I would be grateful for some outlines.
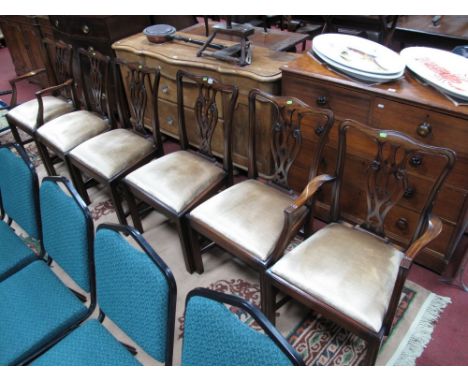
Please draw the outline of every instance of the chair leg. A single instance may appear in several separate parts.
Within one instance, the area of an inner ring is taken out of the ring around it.
[[[191,253],[191,246],[189,230],[190,228],[188,220],[184,217],[177,218],[176,221],[178,231],[184,259],[185,264],[187,271],[191,274],[196,270]]]
[[[260,283],[261,305],[261,309],[266,316],[274,325],[275,323],[275,316],[276,294],[273,287],[267,276],[265,271],[261,271],[260,276]]]
[[[121,198],[117,189],[117,184],[112,182],[109,184],[109,188],[111,196],[112,202],[116,211],[119,223],[123,225],[127,225],[127,222],[123,208],[122,202]]]
[[[192,228],[188,221],[188,230],[189,238],[191,245],[191,249],[190,254],[192,258],[193,264],[194,262],[196,272],[200,274],[204,273],[204,269],[201,252],[200,243],[200,236],[197,231]]]
[[[15,125],[10,124],[10,128],[15,141],[15,142],[24,147],[23,143],[19,134],[18,129]]]
[[[367,352],[364,365],[372,366],[375,365],[375,364],[381,344],[381,339],[379,338],[374,338],[370,340],[368,340]]]
[[[91,203],[88,193],[83,181],[81,173],[71,162],[68,156],[65,156],[65,161],[67,166],[74,185],[80,195],[86,204],[86,205],[90,205]]]
[[[39,154],[46,170],[47,174],[50,176],[56,176],[57,174],[51,159],[48,152],[47,147],[41,143],[37,140],[35,142],[38,149]]]
[[[142,220],[140,216],[135,198],[129,187],[124,183],[122,183],[122,187],[124,191],[124,196],[127,202],[129,207],[130,213],[132,219],[133,225],[140,233],[144,232],[142,224]]]

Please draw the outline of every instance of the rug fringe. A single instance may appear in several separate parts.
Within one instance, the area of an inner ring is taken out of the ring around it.
[[[416,326],[410,337],[407,341],[407,344],[393,365],[406,366],[414,366],[416,362],[416,359],[420,357],[430,341],[431,340],[436,321],[439,319],[440,315],[447,306],[452,302],[450,298],[441,296],[431,293],[432,294],[428,297],[427,306],[417,323],[415,323]]]

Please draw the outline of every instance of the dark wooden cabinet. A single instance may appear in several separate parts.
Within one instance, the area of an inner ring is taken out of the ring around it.
[[[443,219],[443,232],[417,259],[418,262],[438,272],[443,272],[454,257],[455,250],[467,227],[468,189],[468,106],[456,106],[432,88],[421,85],[408,73],[400,80],[381,85],[369,86],[346,78],[332,72],[305,53],[297,60],[282,67],[282,91],[284,95],[295,96],[312,105],[328,107],[335,112],[336,120],[330,134],[330,141],[325,150],[321,172],[334,172],[337,156],[338,126],[343,119],[348,118],[382,129],[398,130],[426,144],[451,148],[458,154],[455,166],[438,196],[433,211]],[[414,163],[409,166],[410,183],[406,194],[388,216],[385,223],[386,232],[391,239],[402,246],[407,244],[417,223],[418,212],[421,208],[421,197],[429,188],[429,184],[439,170],[435,161],[428,158],[414,158]],[[364,162],[375,154],[361,140],[350,141],[351,152],[347,160],[351,181],[345,184],[341,205],[349,220],[359,223],[366,211],[365,182],[359,177],[353,177],[353,172],[359,174]],[[301,190],[307,182],[306,161],[299,158],[298,162],[291,170],[291,182],[297,190]],[[319,198],[318,216],[327,221],[330,202],[326,188]],[[305,153],[315,147],[317,138],[312,125],[303,131],[305,143]]]
[[[43,38],[52,36],[52,30],[47,16],[0,16],[0,27],[3,32],[6,43],[12,58],[16,73],[18,76],[38,68],[47,68],[49,73],[48,63],[45,57],[42,42]],[[43,87],[47,87],[50,83],[46,74],[32,77],[31,81],[36,83]]]

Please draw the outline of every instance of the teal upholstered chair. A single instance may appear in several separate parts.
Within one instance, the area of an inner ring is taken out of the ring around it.
[[[303,360],[272,324],[267,319],[261,311],[248,302],[238,297],[202,288],[198,288],[191,291],[187,297],[186,304],[182,358],[182,365],[195,366],[255,366],[278,365],[288,366],[297,365],[304,365]],[[253,329],[238,319],[224,304],[231,305],[248,313],[258,324],[263,329],[264,334]]]
[[[34,167],[23,148],[17,144],[0,145],[0,209],[1,213],[0,228],[0,281],[6,278],[35,260],[37,256],[14,231],[10,226],[13,221],[18,225],[32,238],[41,241],[41,230],[38,197],[38,179]]]
[[[103,224],[98,228],[95,243],[95,260],[97,295],[101,312],[98,320],[89,320],[35,360],[31,365],[140,365],[130,352],[131,346],[125,346],[114,338],[100,322],[107,316],[148,354],[166,365],[172,365],[173,338],[175,319],[176,284],[171,271],[135,229],[119,225]],[[128,234],[136,243],[138,249],[122,237],[121,233]]]
[[[86,319],[95,308],[95,299],[93,247],[94,229],[90,214],[83,202],[67,179],[58,177],[45,178],[40,189],[41,214],[44,248],[47,253],[47,262],[39,258],[7,278],[0,285],[0,365],[25,363],[44,347],[62,337]],[[61,266],[76,282],[83,290],[73,291],[66,287],[52,271],[47,263],[58,261]],[[88,308],[77,297],[83,298],[83,291],[90,294]]]

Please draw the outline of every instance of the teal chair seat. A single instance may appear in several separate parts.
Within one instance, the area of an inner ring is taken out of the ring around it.
[[[93,319],[86,322],[45,353],[35,360],[31,365],[36,366],[137,366],[141,365],[125,347],[115,339],[99,321]]]
[[[38,258],[34,253],[24,242],[21,238],[17,236],[10,226],[1,220],[0,223],[0,280],[2,280],[36,259]]]
[[[41,261],[35,261],[0,283],[0,365],[16,364],[23,358],[42,347],[55,336],[87,314],[88,310],[72,292],[54,275],[45,262]]]

